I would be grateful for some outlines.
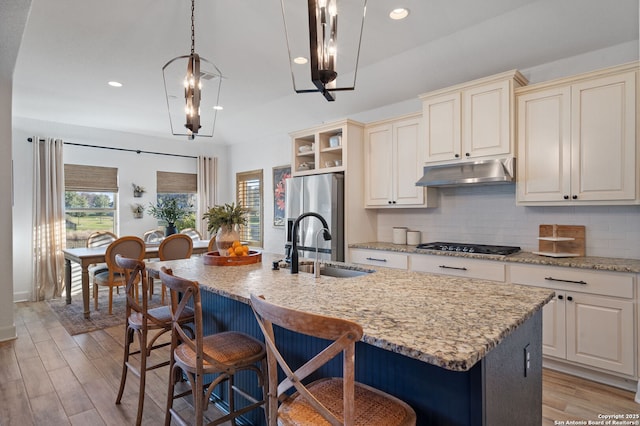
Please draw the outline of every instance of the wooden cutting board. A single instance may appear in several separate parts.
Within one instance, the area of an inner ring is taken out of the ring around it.
[[[539,251],[533,253],[541,255],[553,257],[570,257],[585,256],[585,226],[579,225],[539,225]]]

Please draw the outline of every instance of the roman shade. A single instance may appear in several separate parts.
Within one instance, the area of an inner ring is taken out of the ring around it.
[[[198,189],[197,184],[197,174],[158,171],[157,174],[157,184],[156,182],[157,193],[197,193]]]
[[[118,192],[118,169],[110,167],[93,166],[70,164],[64,164],[64,171],[65,191],[97,191]]]

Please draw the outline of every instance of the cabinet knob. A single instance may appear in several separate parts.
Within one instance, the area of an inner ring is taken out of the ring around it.
[[[573,195],[572,198],[573,200],[574,198],[574,200],[578,198],[578,196],[577,195]]]
[[[396,203],[395,199],[392,203],[395,204],[396,204]]]
[[[572,296],[567,296],[567,300],[569,301],[573,301],[573,300]]]
[[[560,300],[563,300],[564,298],[564,296],[563,295],[559,295],[556,297]]]
[[[566,201],[567,199],[568,201],[569,197],[568,195],[564,195],[563,197]]]
[[[470,157],[470,153],[465,153],[466,158],[467,157]]]
[[[459,158],[461,156],[459,154],[455,154],[454,156],[455,158]]]
[[[390,200],[389,199],[388,204],[392,204],[392,201]]]

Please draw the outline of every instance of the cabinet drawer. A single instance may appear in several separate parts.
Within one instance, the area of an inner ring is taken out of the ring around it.
[[[450,256],[411,255],[411,271],[425,272],[455,276],[482,279],[503,282],[505,282],[505,264],[498,262]]]
[[[549,288],[557,290],[581,292],[609,296],[625,298],[633,298],[634,293],[633,276],[628,274],[604,271],[598,271],[570,268],[547,266],[515,265],[510,265],[510,281],[514,284],[521,284]]]
[[[406,254],[377,250],[355,249],[350,249],[350,262],[375,266],[381,266],[399,269],[408,269],[408,255]]]

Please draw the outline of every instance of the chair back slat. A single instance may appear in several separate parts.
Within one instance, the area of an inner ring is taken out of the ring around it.
[[[116,254],[115,261],[117,266],[124,271],[126,282],[125,295],[126,293],[126,317],[129,318],[132,312],[136,312],[140,314],[142,318],[142,327],[148,327],[151,325],[155,325],[161,328],[165,326],[165,322],[148,313],[148,296],[149,290],[147,281],[145,278],[146,270],[145,263],[141,260],[125,257],[120,254]],[[136,287],[138,283],[142,283],[142,292],[140,298],[142,305],[138,302],[135,292]]]
[[[176,332],[183,344],[187,345],[196,355],[198,368],[202,369],[202,363],[205,358],[203,347],[203,324],[201,298],[198,283],[179,277],[173,275],[171,269],[162,266],[159,275],[161,280],[170,289],[170,307],[173,325],[173,330]],[[194,310],[194,324],[193,334],[187,334],[185,326],[177,321],[184,312],[188,305]],[[211,360],[213,365],[217,363],[213,360]]]
[[[355,386],[355,343],[361,339],[363,331],[361,326],[351,321],[295,310],[267,302],[263,297],[251,294],[251,306],[265,338],[269,366],[270,384],[270,402],[269,409],[271,413],[277,412],[278,401],[282,401],[288,397],[287,391],[293,387],[301,394],[310,405],[332,425],[353,425],[355,414],[354,402]],[[308,390],[302,381],[339,354],[343,354],[343,418],[339,419]],[[275,325],[294,332],[332,341],[319,353],[299,368],[293,371],[278,348],[273,327]],[[278,364],[286,376],[276,387],[276,374],[272,371]],[[271,416],[270,425],[276,425],[275,416]]]

